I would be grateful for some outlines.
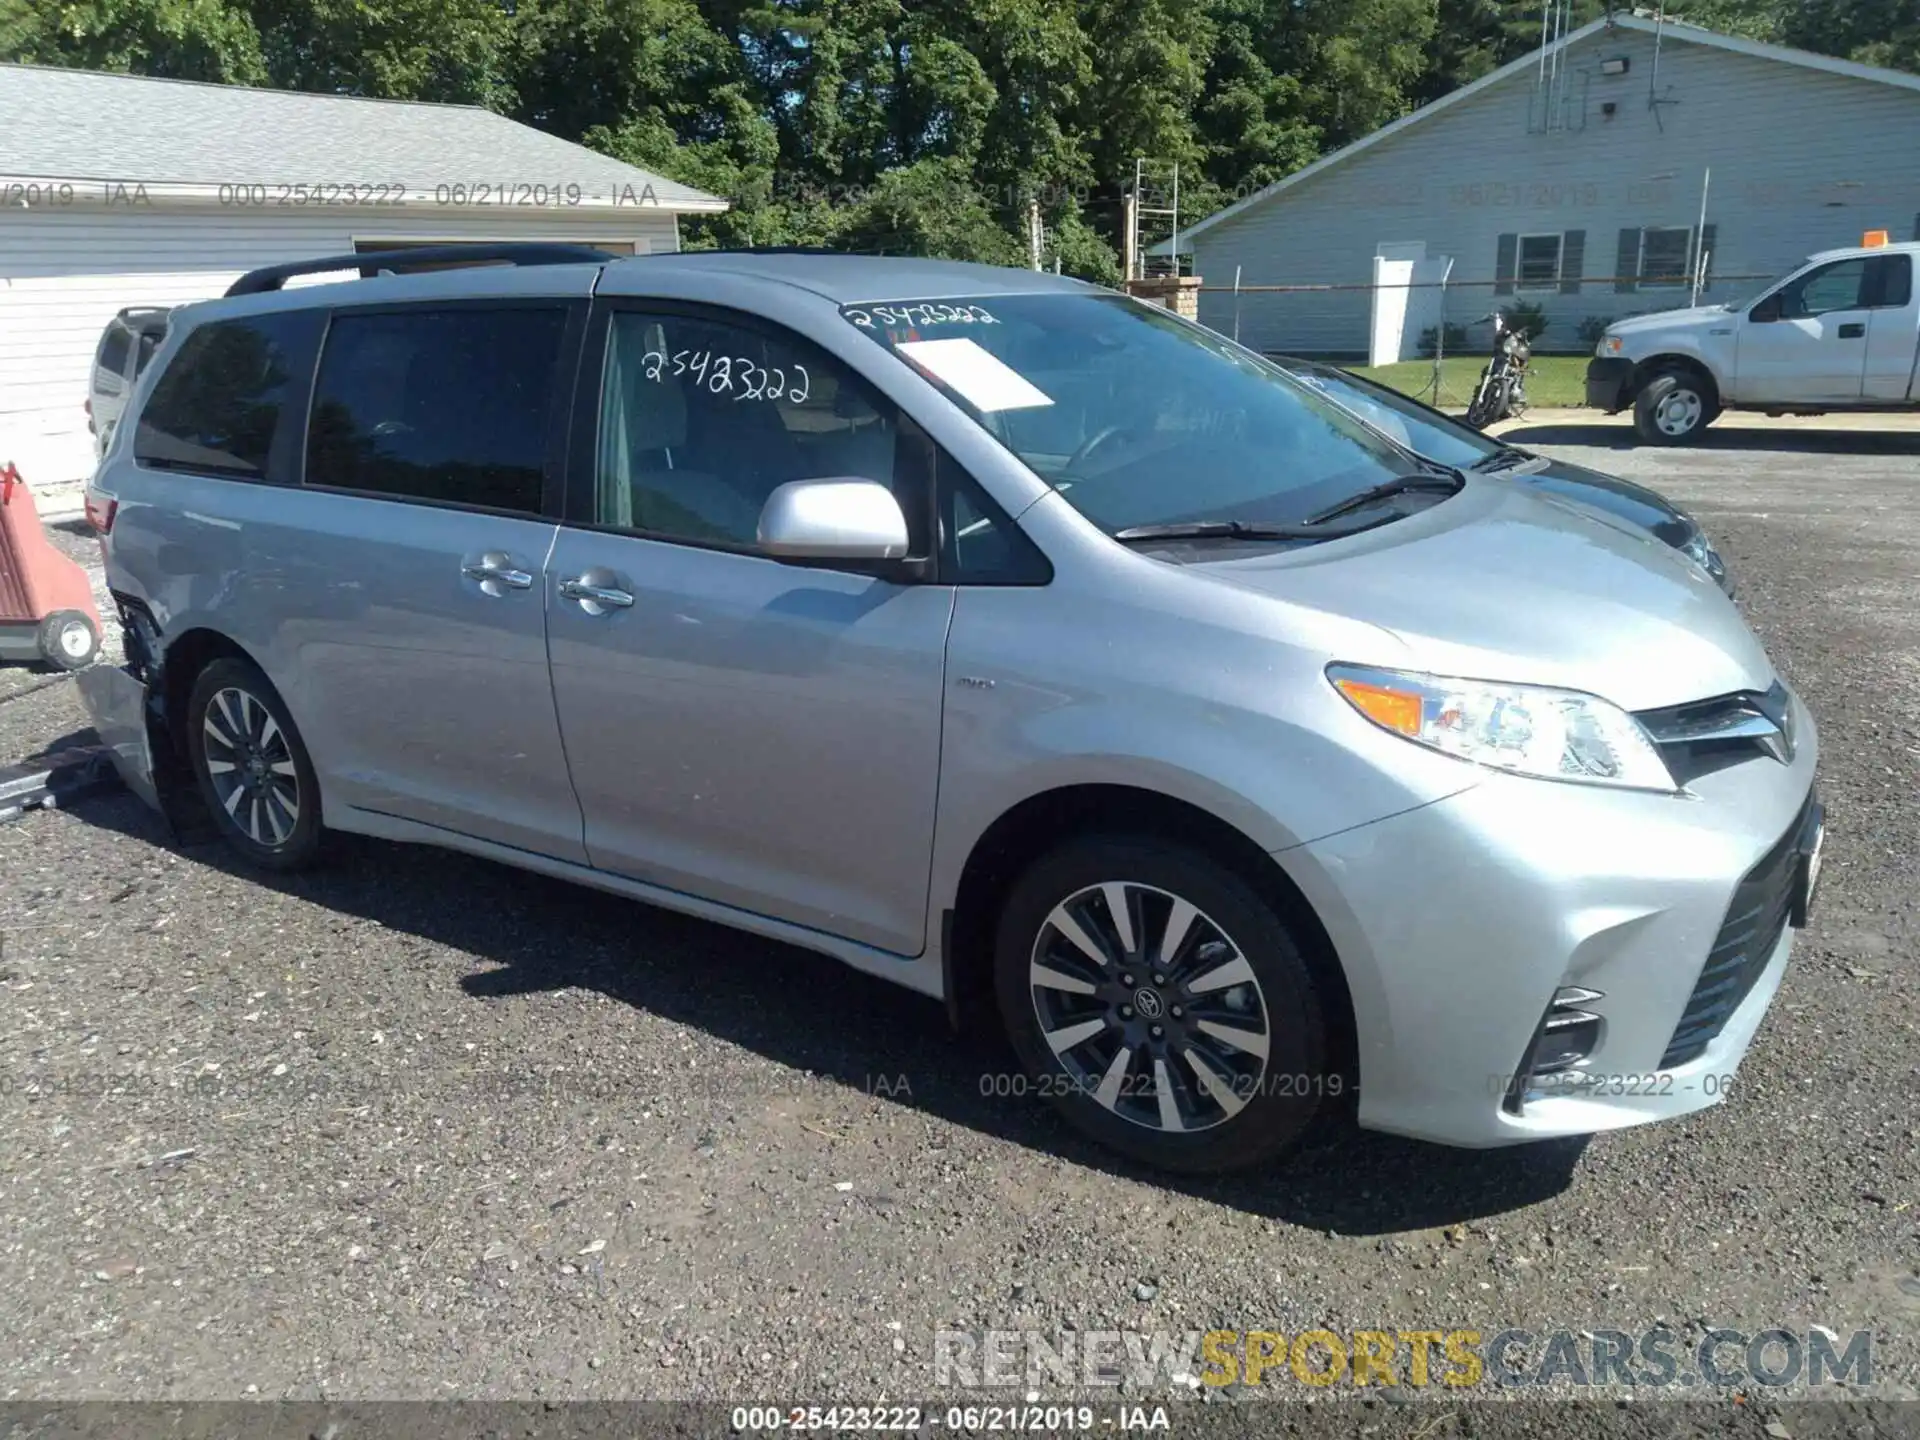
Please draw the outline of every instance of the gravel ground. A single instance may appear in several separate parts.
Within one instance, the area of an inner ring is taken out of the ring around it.
[[[1822,724],[1831,829],[1821,904],[1730,1103],[1687,1120],[1579,1143],[1470,1154],[1372,1135],[1333,1140],[1278,1171],[1198,1184],[1136,1172],[1079,1142],[1028,1101],[983,1097],[981,1080],[1007,1063],[989,1043],[951,1038],[941,1008],[802,952],[461,856],[348,840],[324,872],[262,882],[212,848],[172,849],[159,821],[123,794],[0,827],[0,1297],[0,1399],[722,1398],[832,1402],[933,1396],[933,1332],[949,1329],[1478,1328],[1872,1329],[1879,1394],[1920,1397],[1920,1183],[1915,781],[1920,750],[1920,437],[1716,428],[1705,450],[1619,449],[1617,426],[1523,425],[1513,439],[1657,484],[1698,513],[1728,556],[1749,615]],[[0,762],[25,757],[87,727],[72,682],[0,669]],[[1708,1413],[1700,1432],[1760,1434],[1765,1405]],[[1763,1433],[1830,1433],[1807,1406]]]

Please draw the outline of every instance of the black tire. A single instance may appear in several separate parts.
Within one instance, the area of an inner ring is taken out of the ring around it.
[[[1484,377],[1468,410],[1466,417],[1467,424],[1476,429],[1482,429],[1503,417],[1506,409],[1506,382],[1503,377]]]
[[[100,647],[100,634],[94,622],[82,612],[74,610],[52,612],[41,621],[37,634],[37,644],[44,663],[61,671],[75,671],[85,668],[97,658]],[[79,643],[84,636],[84,647]]]
[[[1292,1147],[1344,1084],[1330,1065],[1325,1006],[1287,921],[1242,877],[1197,849],[1144,836],[1100,835],[1076,839],[1036,861],[1013,886],[1000,917],[995,941],[995,988],[1003,1023],[1026,1072],[1026,1087],[1046,1098],[1075,1128],[1116,1151],[1157,1168],[1195,1174],[1218,1173],[1268,1162]],[[1196,912],[1167,969],[1155,971],[1155,957],[1179,900]],[[1107,963],[1098,966],[1052,922],[1059,909],[1100,949]],[[1120,883],[1134,948],[1125,950],[1105,888]],[[1095,986],[1097,993],[1077,993],[1034,981],[1037,956],[1052,974]],[[1265,1059],[1216,1038],[1222,1030],[1255,1038],[1264,1024]],[[1070,1044],[1061,1041],[1098,1021],[1103,1025]],[[1169,1103],[1181,1125],[1165,1124]]]
[[[183,719],[185,742],[200,794],[223,839],[246,861],[262,868],[287,872],[308,866],[318,857],[322,837],[319,792],[310,757],[285,704],[261,671],[249,661],[228,657],[214,660],[196,677]],[[214,732],[237,738],[238,744],[225,744]]]
[[[1719,408],[1711,386],[1689,370],[1669,370],[1656,375],[1638,392],[1634,404],[1634,425],[1639,438],[1651,444],[1678,445],[1693,442],[1718,414]]]

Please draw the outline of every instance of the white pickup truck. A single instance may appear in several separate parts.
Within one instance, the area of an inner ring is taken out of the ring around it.
[[[1920,289],[1914,284],[1920,241],[1827,251],[1812,256],[1785,276],[1738,303],[1666,311],[1616,321],[1604,334],[1587,369],[1587,404],[1612,414],[1632,407],[1637,433],[1651,444],[1679,444],[1691,440],[1724,409],[1783,414],[1920,409]]]

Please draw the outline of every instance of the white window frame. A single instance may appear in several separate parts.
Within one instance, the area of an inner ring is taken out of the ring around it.
[[[1564,262],[1564,232],[1539,232],[1516,236],[1514,259],[1514,289],[1516,293],[1556,293],[1561,285]],[[1551,239],[1556,245],[1552,278],[1547,281],[1527,281],[1524,272],[1525,247],[1528,240]]]
[[[1656,225],[1639,227],[1639,248],[1636,263],[1636,282],[1642,288],[1684,288],[1690,286],[1692,279],[1691,268],[1696,263],[1694,230],[1691,226]],[[1680,272],[1673,276],[1648,277],[1646,268],[1647,238],[1650,232],[1665,232],[1680,233],[1686,237]]]

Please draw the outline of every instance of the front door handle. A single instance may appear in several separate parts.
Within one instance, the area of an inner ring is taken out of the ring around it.
[[[634,595],[608,582],[613,578],[590,571],[577,578],[559,581],[558,592],[564,597],[578,601],[589,614],[604,614],[613,609],[624,609],[634,606]]]
[[[462,572],[466,578],[476,581],[483,592],[496,597],[503,595],[508,590],[527,590],[533,585],[533,576],[528,572],[517,568],[508,554],[500,551],[488,551],[478,561],[463,563]]]
[[[1838,338],[1845,339],[1858,339],[1864,336],[1866,327],[1863,322],[1852,322],[1850,323],[1842,323],[1838,328]]]

